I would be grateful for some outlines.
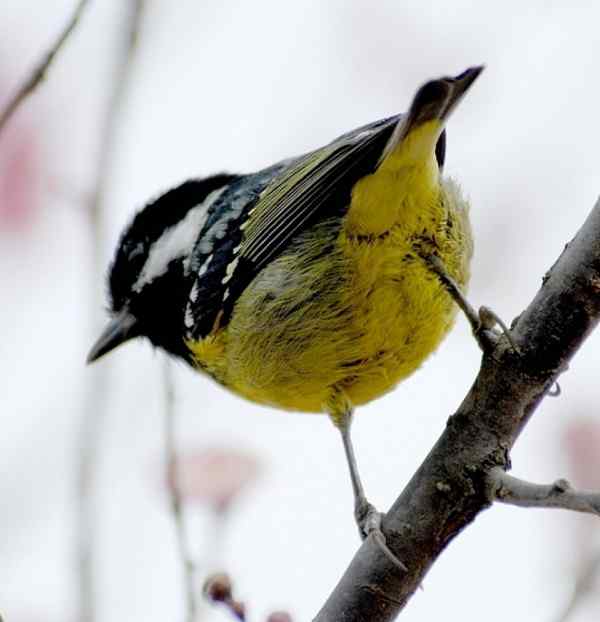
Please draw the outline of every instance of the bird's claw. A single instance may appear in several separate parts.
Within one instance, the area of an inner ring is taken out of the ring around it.
[[[473,333],[483,351],[488,352],[494,349],[499,333],[494,330],[497,324],[501,328],[501,332],[506,338],[515,354],[520,354],[520,350],[516,344],[508,328],[499,316],[490,308],[483,306],[477,311],[472,307],[462,292],[459,286],[449,274],[441,258],[436,255],[421,255],[422,258],[437,277],[457,304],[461,308],[471,325]]]
[[[359,527],[359,533],[362,540],[371,537],[388,560],[399,569],[404,572],[408,572],[406,565],[391,551],[387,545],[385,536],[381,528],[382,524],[383,514],[377,511],[373,505],[364,500],[356,506],[355,516]]]
[[[473,332],[478,340],[483,330],[484,331],[493,331],[497,324],[500,328],[502,333],[506,338],[515,354],[520,354],[520,350],[512,337],[511,332],[501,318],[491,309],[485,306],[481,306],[478,311],[478,317],[479,321],[476,327],[474,327]]]

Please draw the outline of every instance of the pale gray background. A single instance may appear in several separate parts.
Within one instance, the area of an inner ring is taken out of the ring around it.
[[[107,197],[106,263],[126,219],[150,196],[187,177],[222,170],[247,171],[315,147],[353,127],[402,110],[422,81],[484,62],[488,67],[448,125],[447,172],[459,180],[471,200],[476,249],[470,297],[473,304],[488,304],[509,322],[536,293],[543,275],[586,216],[599,193],[600,83],[600,5],[595,2],[429,2],[313,0],[233,2],[152,0],[148,6]],[[80,200],[92,187],[99,128],[114,56],[115,21],[122,18],[123,0],[105,0],[94,4],[46,83],[15,121],[35,127],[42,140],[41,205],[34,224],[25,232],[0,231],[0,506],[0,608],[8,622],[72,620],[74,445],[85,387],[93,372],[82,363],[98,326],[90,326],[90,278],[105,286],[90,270],[89,242]],[[184,447],[231,445],[256,451],[265,463],[265,477],[238,503],[220,558],[258,621],[274,607],[285,607],[300,621],[309,620],[330,592],[358,545],[349,484],[339,439],[326,417],[289,415],[245,403],[178,365],[177,390]],[[99,485],[100,560],[101,620],[181,620],[183,604],[171,522],[157,482],[156,467],[162,453],[161,357],[141,342],[125,347],[107,361],[114,378]],[[482,515],[443,555],[401,618],[415,622],[439,619],[548,622],[568,597],[572,571],[581,552],[573,535],[583,519],[555,512],[496,507]],[[359,411],[353,432],[369,497],[385,510],[430,448],[469,387],[478,368],[479,352],[461,317],[455,330],[422,370],[389,395]],[[545,482],[568,473],[560,436],[572,413],[597,414],[600,333],[590,339],[561,380],[563,396],[543,403],[512,454],[515,474]],[[65,23],[75,1],[28,2],[4,0],[0,9],[0,74],[4,98]],[[190,522],[199,551],[208,517],[198,511]],[[597,619],[591,608],[582,608],[577,621]],[[228,620],[224,613],[211,612],[209,619]]]

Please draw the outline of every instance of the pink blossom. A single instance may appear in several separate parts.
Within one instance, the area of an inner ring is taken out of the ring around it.
[[[178,457],[179,471],[179,485],[183,499],[189,502],[203,503],[222,511],[226,509],[237,495],[257,479],[261,469],[259,461],[255,455],[235,449],[208,448],[204,450],[187,452],[182,454]]]
[[[580,417],[571,419],[565,431],[564,440],[569,461],[569,469],[575,484],[579,487],[590,489],[600,489],[600,419]]]
[[[12,117],[0,135],[0,232],[16,232],[23,231],[30,227],[37,211],[40,206],[40,198],[38,190],[41,155],[39,138],[34,127],[21,117],[19,112]]]

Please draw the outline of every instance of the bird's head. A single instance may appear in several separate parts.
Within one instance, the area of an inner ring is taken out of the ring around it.
[[[193,248],[207,217],[210,206],[233,177],[223,174],[200,180],[190,180],[149,202],[133,219],[122,235],[109,271],[108,286],[110,321],[90,351],[87,360],[93,362],[126,341],[136,337],[147,337],[154,345],[162,348],[172,354],[186,356],[183,341],[183,322],[185,307],[190,288],[189,264]]]

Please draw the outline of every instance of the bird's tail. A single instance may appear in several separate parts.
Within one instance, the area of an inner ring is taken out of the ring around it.
[[[484,68],[483,66],[474,66],[455,77],[445,77],[427,82],[417,92],[406,115],[401,118],[383,151],[378,166],[396,166],[402,161],[417,161],[434,153],[439,141],[443,141],[439,148],[443,160],[444,140],[442,136],[446,120]]]

